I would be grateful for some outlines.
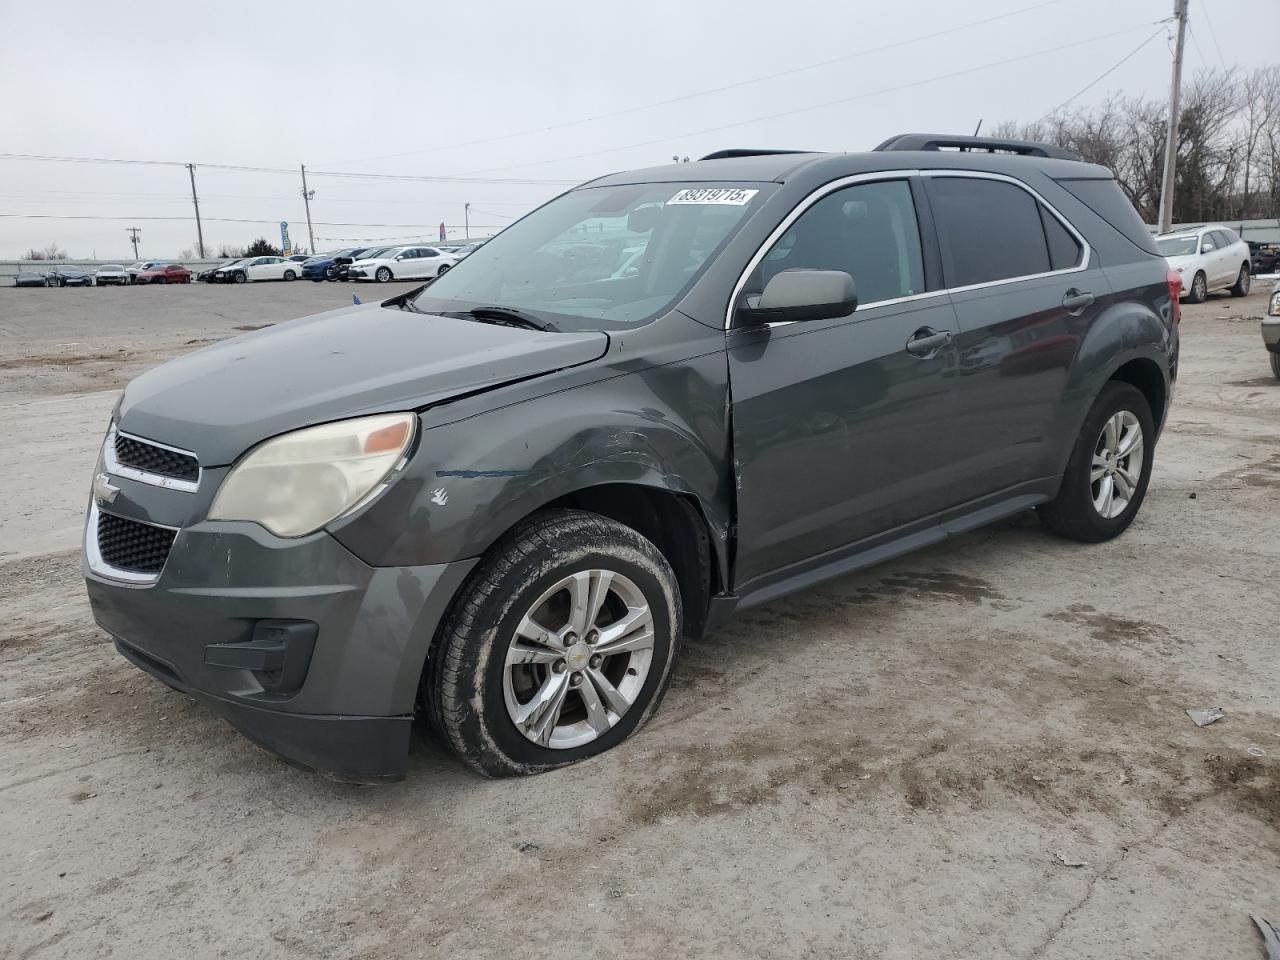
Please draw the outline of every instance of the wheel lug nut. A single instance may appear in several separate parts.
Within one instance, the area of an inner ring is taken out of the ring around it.
[[[587,635],[585,639],[588,644],[595,645],[599,640],[599,634],[597,630],[592,630]]]
[[[582,674],[579,672],[574,672],[570,677],[570,685],[575,687],[581,685],[582,679]]]
[[[553,671],[558,674],[564,673],[567,667],[564,660],[556,660],[553,665]]]
[[[602,656],[598,654],[591,656],[589,663],[592,669],[598,669],[602,662]]]

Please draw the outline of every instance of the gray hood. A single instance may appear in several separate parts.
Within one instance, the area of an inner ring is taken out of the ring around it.
[[[454,397],[592,361],[606,354],[609,340],[604,333],[549,333],[368,305],[355,306],[286,323],[200,349],[143,374],[127,386],[120,409],[120,428],[125,432],[195,452],[204,467],[227,465],[259,441],[304,426],[378,412],[418,409]]]

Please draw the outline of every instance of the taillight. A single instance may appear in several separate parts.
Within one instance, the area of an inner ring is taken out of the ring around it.
[[[1175,269],[1169,268],[1166,276],[1171,304],[1171,314],[1174,324],[1180,324],[1181,315],[1180,294],[1182,283],[1182,277]]]

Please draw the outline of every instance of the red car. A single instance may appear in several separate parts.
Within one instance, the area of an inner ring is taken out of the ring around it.
[[[141,284],[156,283],[190,283],[192,278],[192,272],[181,265],[169,264],[142,271],[137,274],[136,282]]]

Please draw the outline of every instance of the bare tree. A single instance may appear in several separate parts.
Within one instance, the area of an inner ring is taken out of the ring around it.
[[[46,247],[42,249],[31,248],[23,259],[37,261],[65,260],[69,254],[55,243],[51,243]]]
[[[1174,218],[1182,222],[1280,217],[1280,67],[1272,66],[1241,75],[1235,68],[1203,70],[1186,85],[1178,130],[1178,162]],[[1109,167],[1143,219],[1150,223],[1157,219],[1167,124],[1166,103],[1141,96],[1111,95],[1100,105],[1056,112],[1032,123],[1003,122],[994,128],[997,136],[1050,142],[1071,149],[1084,160]]]
[[[1243,219],[1264,216],[1262,209],[1254,206],[1252,191],[1255,181],[1252,174],[1261,161],[1264,170],[1261,179],[1272,181],[1270,211],[1276,211],[1274,196],[1275,174],[1273,168],[1268,178],[1263,157],[1280,122],[1280,65],[1255,69],[1244,77],[1240,84],[1243,114],[1243,175],[1241,205]]]

